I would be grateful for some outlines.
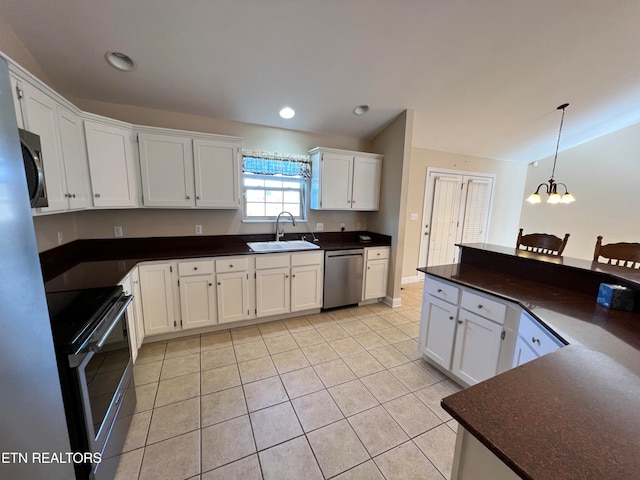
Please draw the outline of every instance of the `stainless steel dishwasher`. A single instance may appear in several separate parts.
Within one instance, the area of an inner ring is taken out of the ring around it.
[[[324,309],[348,305],[356,304],[360,301],[362,294],[363,268],[363,249],[351,249],[349,250],[325,251],[324,279],[324,296],[323,307]]]

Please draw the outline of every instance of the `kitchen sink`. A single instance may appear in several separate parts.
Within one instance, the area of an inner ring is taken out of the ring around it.
[[[301,240],[297,240],[295,241],[277,241],[255,242],[247,242],[247,244],[252,251],[257,252],[280,252],[311,249],[320,249],[319,245],[309,242]]]

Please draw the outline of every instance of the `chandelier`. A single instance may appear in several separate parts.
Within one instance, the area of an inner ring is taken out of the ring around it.
[[[569,106],[569,102],[557,107],[558,110],[562,110],[562,114],[553,165],[551,177],[548,182],[542,183],[537,187],[536,191],[527,198],[527,201],[532,204],[542,203],[541,197],[539,193],[540,190],[543,186],[548,196],[547,203],[555,204],[560,203],[570,203],[575,201],[574,196],[568,192],[567,186],[563,183],[557,183],[554,178],[560,140],[565,113],[565,109]],[[559,185],[560,186],[564,187],[564,194],[559,194],[557,190]]]

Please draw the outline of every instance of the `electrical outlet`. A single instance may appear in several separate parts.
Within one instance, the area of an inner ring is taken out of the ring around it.
[[[324,229],[324,224],[322,223],[316,223],[316,231],[323,231]]]
[[[122,237],[123,235],[123,233],[122,226],[114,226],[114,236],[117,237]]]
[[[410,216],[410,220],[414,221],[418,219],[418,214],[416,213],[411,213]]]
[[[198,235],[202,235],[203,233],[202,229],[202,225],[195,225],[195,234]]]
[[[57,232],[57,237],[58,243],[59,245],[63,244],[64,240],[63,236],[63,232]]]
[[[341,233],[342,232],[344,232],[346,227],[345,228],[345,223],[341,223],[340,226]]]
[[[361,223],[359,222],[357,222],[356,226],[356,230],[359,231],[361,230]]]

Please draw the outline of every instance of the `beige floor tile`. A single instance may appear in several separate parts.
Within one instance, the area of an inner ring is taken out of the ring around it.
[[[324,389],[324,385],[311,366],[302,369],[286,373],[280,377],[290,398],[295,398]]]
[[[193,353],[171,358],[164,359],[160,379],[163,380],[200,371],[200,353]]]
[[[329,389],[331,395],[345,416],[350,416],[380,404],[359,379],[339,385],[335,386]]]
[[[444,382],[439,382],[414,392],[417,398],[433,411],[441,420],[446,421],[453,419],[447,412],[442,409],[441,404],[442,399],[454,393],[447,386]]]
[[[425,433],[414,439],[415,443],[435,466],[445,478],[450,479],[456,440],[456,434],[447,426],[443,424]]]
[[[147,344],[143,344],[139,350],[136,361],[136,365],[140,365],[146,363],[160,361],[164,359],[167,344],[166,340],[161,342],[156,342]]]
[[[416,340],[412,339],[394,344],[397,349],[411,360],[417,360],[422,358],[422,354],[418,350],[418,344]]]
[[[158,382],[159,380],[162,367],[162,361],[157,361],[141,364],[136,363],[134,366],[133,371],[136,386],[139,386],[150,383]]]
[[[262,450],[304,434],[296,415],[290,402],[286,402],[254,412],[250,414],[251,422],[258,451]]]
[[[381,405],[376,407],[365,411],[348,418],[350,424],[360,439],[371,456],[376,456],[410,439],[395,421]]]
[[[353,336],[355,336],[371,332],[372,330],[366,325],[362,321],[355,319],[357,320],[351,320],[340,324],[341,327],[348,333]]]
[[[307,314],[306,318],[310,323],[317,327],[318,326],[323,325],[330,324],[334,322],[333,318],[326,312],[316,314],[308,315]]]
[[[384,480],[384,478],[379,470],[373,460],[370,460],[353,468],[335,477],[334,480]]]
[[[383,406],[408,435],[412,438],[425,432],[439,425],[443,422],[413,394],[408,394],[385,403]]]
[[[247,414],[247,409],[243,390],[244,389],[240,386],[201,396],[201,425],[204,427]]]
[[[201,334],[201,351],[232,346],[233,342],[232,343],[231,335],[229,331],[225,331],[221,332],[217,332],[208,334]]]
[[[143,411],[152,409],[154,407],[155,399],[158,387],[158,382],[138,386],[137,385],[135,389],[136,393],[136,401],[135,414]]]
[[[266,323],[260,324],[259,323],[258,328],[263,338],[264,339],[272,337],[276,337],[281,335],[288,334],[289,332],[285,324],[281,321],[274,321]]]
[[[454,419],[447,421],[446,424],[454,433],[457,433],[458,429],[458,422],[455,420]]]
[[[131,421],[123,447],[121,452],[128,452],[145,446],[152,414],[151,410],[150,410],[135,414],[131,417]]]
[[[238,344],[234,345],[234,349],[237,362],[247,361],[266,356],[270,355],[269,354],[264,341],[261,339],[258,341]]]
[[[366,306],[370,309],[370,310],[380,315],[381,314],[388,313],[392,312],[395,309],[391,307],[390,306],[380,302],[378,303],[374,303]]]
[[[411,441],[403,444],[375,458],[375,462],[387,480],[444,480],[444,478],[433,465]]]
[[[401,396],[409,392],[409,390],[400,383],[392,374],[387,371],[383,371],[361,378],[361,381],[380,403],[384,403],[388,401]]]
[[[370,350],[369,353],[381,363],[386,368],[392,368],[410,362],[410,360],[392,345],[388,345],[383,347],[375,349]]]
[[[308,432],[345,418],[332,398],[326,390],[322,390],[293,400],[291,401],[301,424],[305,432]]]
[[[439,370],[435,367],[429,364],[428,362],[421,358],[413,361],[414,364],[424,370],[433,377],[439,381],[446,380],[450,383],[447,384],[452,388],[452,392],[458,391],[462,389]]]
[[[291,350],[298,349],[299,347],[292,336],[288,332],[283,335],[273,337],[265,338],[265,343],[268,350],[271,355]]]
[[[120,456],[114,480],[129,480],[138,478],[142,461],[144,451],[143,447],[135,450],[125,453]]]
[[[412,320],[402,315],[400,312],[395,311],[388,313],[381,313],[380,316],[386,321],[395,326],[396,326],[408,323]]]
[[[232,339],[234,345],[253,342],[260,340],[262,337],[260,331],[257,326],[253,325],[254,326],[242,327],[233,329],[230,331]]]
[[[434,377],[425,370],[412,363],[408,363],[388,370],[407,387],[410,391],[415,391],[438,382],[438,379]]]
[[[262,480],[262,476],[260,466],[257,455],[254,454],[229,464],[203,474],[202,473],[201,480]]]
[[[464,388],[452,380],[443,375],[444,378],[443,385],[453,393],[455,393],[463,390]],[[423,361],[423,366],[431,368],[435,370],[435,368],[431,366],[427,363]]]
[[[147,445],[151,444],[192,431],[196,430],[200,428],[200,398],[190,399],[154,409],[152,416],[147,439]]]
[[[215,349],[207,350],[201,352],[201,370],[206,370],[236,363],[235,352],[233,346],[223,347]]]
[[[233,462],[256,452],[254,440],[250,422],[248,416],[244,415],[206,428],[202,428],[201,432],[202,446],[202,471],[208,471],[226,464]]]
[[[159,381],[158,391],[155,404],[156,408],[180,401],[199,396],[200,394],[200,373],[194,373],[165,380]]]
[[[242,383],[249,383],[276,375],[277,373],[275,366],[270,357],[263,357],[261,358],[239,363],[238,366]]]
[[[339,356],[328,343],[323,343],[311,346],[302,348],[303,352],[312,366],[321,363],[340,358]]]
[[[348,309],[337,309],[339,310],[334,310],[326,313],[335,321],[349,320],[353,320],[355,318],[353,312]]]
[[[365,351],[351,356],[344,357],[343,360],[349,367],[353,371],[356,376],[360,377],[365,376],[381,371],[385,369],[375,358]]]
[[[369,459],[370,458],[366,450],[349,424],[346,420],[342,420],[309,433],[307,437],[325,478],[329,478],[345,471]]]
[[[349,333],[343,329],[340,325],[336,324],[325,326],[321,325],[317,327],[317,330],[322,336],[326,341],[331,341],[349,337]]]
[[[199,431],[194,431],[180,436],[171,438],[155,444],[146,447],[142,464],[139,480],[174,480],[180,478],[189,478],[199,474],[200,470],[200,435]]]
[[[386,329],[378,330],[376,333],[381,337],[391,344],[401,342],[412,338],[407,335],[398,327],[392,327]],[[413,325],[410,322],[409,325]],[[403,325],[399,326],[402,327]]]
[[[417,339],[419,335],[419,323],[418,323],[411,322],[406,324],[400,325],[397,328],[403,332],[404,334],[413,339]]]
[[[350,337],[338,340],[328,343],[336,352],[341,357],[352,355],[363,352],[365,348],[353,338]]]
[[[241,385],[240,377],[237,364],[233,364],[225,366],[201,371],[201,394],[203,395]]]
[[[264,480],[322,480],[323,476],[305,436],[301,436],[294,439],[271,448],[260,452],[259,454]]]
[[[371,332],[365,334],[354,337],[365,349],[369,350],[382,347],[390,344],[383,338],[375,332]]]
[[[282,374],[310,366],[308,361],[301,349],[296,349],[276,354],[271,357],[277,369],[278,373]]]
[[[310,321],[305,317],[294,317],[296,318],[288,319],[284,320],[283,322],[291,334],[292,333],[299,332],[307,330],[313,330],[314,328]]]
[[[373,316],[360,319],[364,324],[374,331],[386,328],[390,328],[393,325],[386,321],[380,316],[377,315]]]
[[[411,310],[407,310],[400,312],[401,315],[407,318],[413,322],[420,322],[421,318],[421,314],[420,310],[416,310],[412,309]]]
[[[313,367],[319,377],[327,388],[356,379],[356,377],[344,362],[343,360],[338,359],[332,361],[316,365]]]
[[[324,338],[314,329],[310,330],[305,330],[297,332],[293,332],[292,335],[300,348],[318,344],[325,342]]]
[[[247,405],[250,413],[254,411],[290,400],[289,399],[281,380],[277,375],[263,380],[243,385]]]
[[[353,314],[356,318],[361,319],[370,317],[378,315],[375,312],[366,306],[361,306],[354,310]]]
[[[167,347],[165,355],[165,359],[166,359],[189,354],[200,353],[200,337],[198,334],[197,336],[193,336],[169,340],[167,344]]]

